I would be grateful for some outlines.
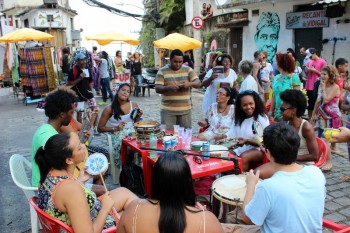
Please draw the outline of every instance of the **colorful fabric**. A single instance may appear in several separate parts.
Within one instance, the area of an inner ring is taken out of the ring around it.
[[[97,198],[95,193],[91,190],[86,187],[75,179],[68,176],[68,175],[64,176],[54,175],[52,171],[50,171],[46,179],[43,184],[39,187],[38,194],[38,198],[37,203],[39,208],[43,210],[48,214],[54,217],[68,225],[71,226],[71,222],[67,213],[62,212],[56,208],[54,202],[54,198],[55,190],[66,181],[72,179],[79,183],[84,191],[85,195],[89,208],[91,221],[94,221],[98,214],[101,209],[101,201]],[[104,228],[105,229],[116,226],[114,218],[108,213]]]
[[[327,103],[324,103],[323,98],[324,97],[320,96],[317,101],[316,104],[318,105],[317,112],[318,121],[317,122],[317,126],[322,129],[329,128],[338,128],[342,126],[341,115],[341,113],[339,107],[339,96],[334,97],[332,100]]]
[[[52,55],[51,51],[51,47],[45,47],[44,49],[45,59],[46,67],[48,82],[49,90],[54,90],[56,87],[56,76],[55,71],[53,65]]]
[[[19,64],[18,53],[16,45],[14,45],[12,46],[13,54],[13,65],[11,73],[12,78],[13,82],[14,83],[18,83],[19,81],[19,71],[18,73]]]
[[[32,96],[39,96],[43,94],[46,94],[49,90],[47,75],[45,61],[44,49],[41,47],[35,47],[31,48],[20,49],[19,54],[20,52],[20,75],[23,86],[27,95]]]
[[[228,105],[229,109],[229,112],[224,117],[220,112],[219,114],[217,107],[218,105],[219,104],[215,103],[210,106],[210,107],[207,113],[207,118],[210,125],[208,129],[204,132],[204,136],[206,137],[208,141],[214,138],[215,134],[216,135],[227,133],[234,121],[234,105]]]
[[[175,71],[170,68],[170,65],[166,65],[159,70],[156,76],[155,85],[161,85],[166,86],[179,85],[185,81],[192,82],[198,79],[198,77],[195,73],[190,67],[182,66],[179,70]],[[179,114],[182,112],[188,112],[192,107],[191,101],[190,88],[182,88],[176,92],[170,92],[162,94],[161,109],[166,110],[175,114]]]
[[[294,74],[284,75],[280,75],[275,76],[272,83],[272,87],[274,95],[275,105],[275,113],[274,117],[278,119],[281,118],[280,107],[282,103],[282,101],[280,97],[280,93],[286,90],[291,89],[296,86],[300,86],[300,80],[297,74],[292,73]]]

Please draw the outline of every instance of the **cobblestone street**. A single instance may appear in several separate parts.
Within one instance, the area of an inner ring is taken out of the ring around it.
[[[1,185],[0,192],[0,231],[4,233],[10,233],[31,232],[29,205],[25,198],[23,191],[15,186],[12,180],[8,162],[11,155],[16,153],[24,155],[30,161],[30,152],[32,136],[39,125],[45,122],[46,118],[43,112],[38,112],[35,108],[36,104],[31,104],[27,106],[17,102],[12,93],[6,87],[0,90],[0,114],[1,118],[0,125],[1,132],[0,137],[0,161],[3,167],[0,171],[0,181]],[[350,225],[350,182],[345,182],[341,181],[340,176],[345,175],[350,175],[350,164],[347,158],[336,155],[333,155],[333,170],[325,175],[327,179],[327,195],[324,216],[327,219],[343,224]],[[151,88],[151,97],[132,97],[132,101],[136,101],[144,113],[143,119],[150,119],[160,121],[159,106],[160,108],[160,97]],[[192,114],[192,120],[193,132],[198,132],[199,128],[197,124],[198,120],[202,119],[201,107],[203,95],[203,91],[194,90],[192,93],[192,100],[194,107]],[[101,134],[94,137],[92,144],[107,147],[106,135]],[[115,187],[111,183],[111,179],[107,178],[108,187]],[[346,150],[346,145],[342,144],[338,146],[344,151]],[[97,102],[102,100],[98,97]],[[323,232],[330,232],[326,230]]]

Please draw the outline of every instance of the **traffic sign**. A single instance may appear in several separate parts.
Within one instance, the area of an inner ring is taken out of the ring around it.
[[[193,17],[193,18],[191,22],[192,27],[195,29],[201,29],[204,25],[204,21],[200,16],[197,16]]]

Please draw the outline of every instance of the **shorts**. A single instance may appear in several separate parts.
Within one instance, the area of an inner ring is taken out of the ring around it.
[[[308,101],[308,105],[307,109],[309,110],[313,110],[314,108],[315,103],[317,98],[314,94],[314,91],[312,90],[307,90]]]
[[[85,102],[87,102],[89,108],[90,107],[96,106],[96,102],[95,98],[92,98],[87,101],[76,102],[75,107],[75,111],[78,112],[83,112],[85,109]]]
[[[264,91],[264,93],[269,93],[270,91],[270,82],[262,82],[262,87]]]

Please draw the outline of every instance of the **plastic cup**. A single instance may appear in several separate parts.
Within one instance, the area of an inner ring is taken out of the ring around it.
[[[179,137],[183,137],[183,135],[185,131],[184,127],[179,127],[178,130],[178,135]]]
[[[161,131],[165,132],[166,126],[165,124],[161,124],[160,127]]]
[[[177,134],[178,134],[178,131],[180,126],[178,125],[173,125],[174,129],[174,133]]]

